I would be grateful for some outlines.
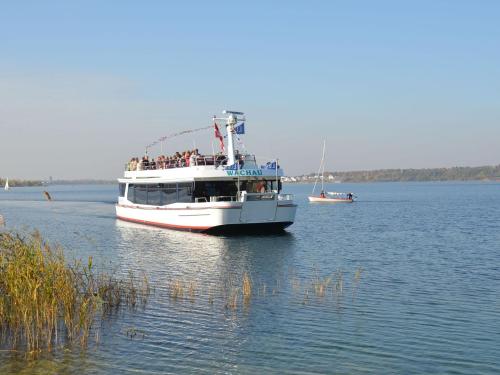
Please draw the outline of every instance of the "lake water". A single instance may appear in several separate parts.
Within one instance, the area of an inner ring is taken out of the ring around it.
[[[0,214],[4,216],[8,228],[27,230],[38,228],[46,238],[64,245],[67,256],[85,259],[90,256],[104,268],[123,274],[131,270],[146,273],[155,289],[145,310],[125,311],[103,322],[98,345],[91,345],[85,353],[64,351],[29,362],[5,352],[0,352],[0,373],[158,374],[169,373],[333,373],[356,374],[417,373],[500,374],[500,183],[374,183],[332,185],[327,190],[354,191],[359,198],[354,204],[322,205],[307,203],[310,185],[285,185],[287,191],[294,193],[299,206],[295,223],[283,235],[219,237],[160,229],[117,221],[114,216],[115,186],[49,186],[54,202],[45,202],[40,188],[19,188],[0,192]],[[253,287],[251,299],[246,304],[239,298],[236,308],[228,306],[228,292],[241,285],[241,277],[246,272],[251,276]],[[169,295],[174,279],[193,285],[194,295],[176,300]],[[323,280],[327,288],[324,294],[314,288],[315,280]],[[131,331],[139,333],[130,339]]]

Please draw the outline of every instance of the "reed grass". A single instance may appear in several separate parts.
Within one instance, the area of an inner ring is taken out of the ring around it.
[[[232,288],[230,291],[227,303],[226,304],[226,308],[233,310],[236,310],[238,305],[239,289],[237,288]]]
[[[300,291],[301,284],[301,280],[296,276],[293,276],[291,280],[291,285],[294,292],[296,292]]]
[[[313,283],[313,286],[316,296],[320,297],[324,297],[330,284],[332,280],[332,277],[327,277],[321,278],[317,276]]]
[[[334,273],[334,281],[335,279],[333,291],[337,296],[341,296],[343,294],[344,282],[344,277],[343,272],[340,268],[338,271]]]
[[[267,287],[266,283],[262,282],[260,287],[259,290],[259,295],[261,295],[265,297],[266,295]]]
[[[247,303],[249,302],[252,294],[252,283],[250,278],[247,272],[244,272],[243,276],[242,285],[242,290],[244,302]]]
[[[354,275],[354,280],[357,285],[360,282],[363,269],[362,267],[358,267],[355,272]]]
[[[67,344],[79,344],[82,349],[86,347],[91,330],[105,313],[115,311],[123,306],[135,308],[138,304],[145,304],[150,291],[146,277],[138,283],[131,273],[127,280],[119,280],[115,276],[95,272],[92,257],[85,263],[77,260],[71,264],[67,262],[61,248],[52,246],[42,239],[41,235],[37,232],[24,236],[11,232],[0,232],[0,339],[3,345],[11,346],[12,350],[36,353],[45,350],[51,351],[57,346]]]
[[[209,287],[208,292],[208,303],[211,305],[213,305],[214,301],[214,292],[212,287]]]
[[[178,279],[173,280],[173,281],[170,286],[170,297],[175,300],[180,299],[182,299],[184,294],[184,288],[182,280]]]
[[[194,303],[196,294],[196,282],[192,281],[191,281],[189,285],[188,292],[189,297],[191,302]]]

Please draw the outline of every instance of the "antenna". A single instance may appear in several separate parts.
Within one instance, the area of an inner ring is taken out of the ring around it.
[[[223,110],[223,112],[221,113],[226,114],[230,114],[239,115],[243,116],[245,114],[242,112],[237,111]]]

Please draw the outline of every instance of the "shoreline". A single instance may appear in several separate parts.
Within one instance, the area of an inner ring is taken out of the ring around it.
[[[500,164],[496,165],[472,167],[430,168],[412,169],[387,169],[352,171],[336,171],[324,173],[326,183],[355,183],[378,182],[461,182],[469,181],[492,182],[500,182]],[[23,179],[9,179],[9,183],[10,187],[42,186],[53,185],[112,185],[117,183],[117,179],[92,179],[85,178],[81,179],[62,179],[49,182],[43,180]],[[282,181],[286,183],[314,183],[316,177],[316,173],[310,173],[297,176],[286,176],[282,177]],[[0,178],[0,187],[5,184],[6,178]]]

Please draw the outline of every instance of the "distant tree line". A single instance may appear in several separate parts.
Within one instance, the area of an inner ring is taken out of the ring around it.
[[[456,181],[479,180],[495,180],[500,181],[500,165],[494,166],[466,167],[439,168],[421,169],[387,169],[367,171],[333,172],[325,172],[325,176],[333,175],[335,179],[344,182],[363,182],[418,181]]]
[[[117,180],[111,180],[89,179],[77,179],[75,180],[54,180],[50,183],[56,185],[88,185],[86,184],[100,185],[117,184]]]
[[[38,180],[27,180],[13,179],[9,179],[9,187],[13,187],[32,186],[40,186],[42,185],[42,181]],[[2,187],[6,184],[6,179],[0,178],[0,186]]]
[[[65,185],[88,184],[117,184],[116,180],[108,180],[86,179],[82,179],[78,180],[54,180],[50,182],[51,185]],[[9,179],[9,186],[12,187],[40,186],[49,184],[48,181],[36,180]],[[0,187],[4,187],[6,180],[5,178],[0,178]]]

